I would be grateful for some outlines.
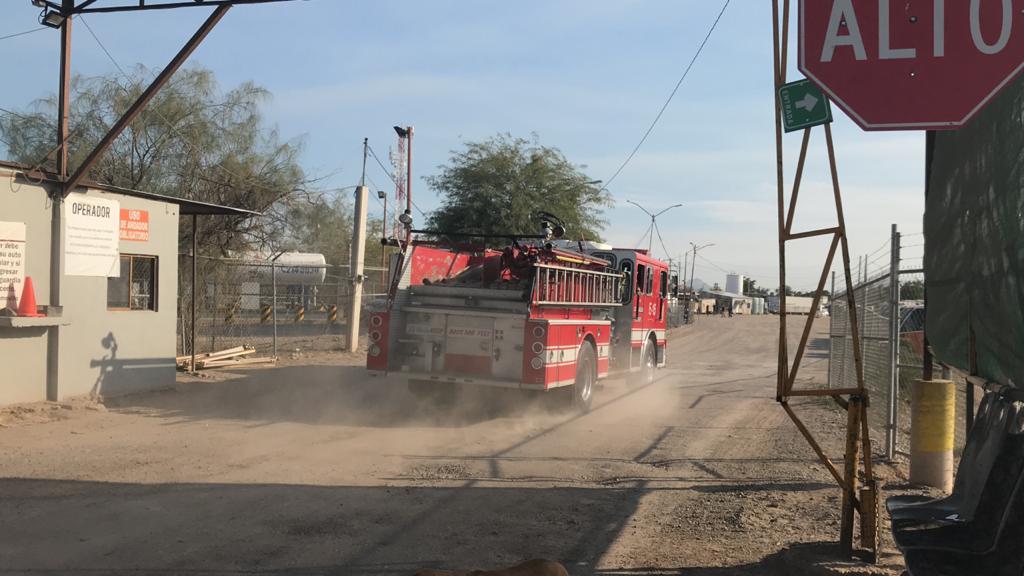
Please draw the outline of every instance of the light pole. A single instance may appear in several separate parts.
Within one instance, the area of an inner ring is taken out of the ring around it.
[[[377,193],[379,199],[383,199],[383,214],[381,240],[381,268],[382,266],[381,279],[382,287],[387,285],[387,275],[388,267],[386,259],[387,233],[387,219],[388,215],[387,206],[387,195],[384,191],[380,190]]]
[[[648,252],[648,256],[652,254],[653,236],[656,231],[660,238],[660,231],[657,226],[657,218],[667,212],[675,208],[682,207],[682,204],[677,204],[664,209],[656,214],[651,212],[639,204],[631,200],[627,200],[627,202],[639,208],[651,218],[651,225],[649,229],[650,235]]]
[[[692,242],[689,243],[692,247],[693,256],[691,264],[691,271],[689,287],[689,290],[692,294],[693,290],[693,286],[695,271],[695,265],[697,254],[699,251],[704,249],[716,245],[713,243],[709,243],[702,245],[698,245]]]

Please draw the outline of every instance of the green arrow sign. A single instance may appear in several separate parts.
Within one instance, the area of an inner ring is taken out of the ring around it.
[[[833,120],[829,99],[810,81],[806,79],[787,84],[779,88],[779,95],[785,132],[791,132],[832,122]]]

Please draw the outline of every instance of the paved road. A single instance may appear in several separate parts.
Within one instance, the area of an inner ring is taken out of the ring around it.
[[[0,432],[0,572],[18,574],[412,574],[420,567],[491,567],[544,556],[566,562],[572,574],[645,575],[682,573],[700,575],[809,573],[809,562],[828,573],[837,529],[838,492],[774,401],[775,322],[770,318],[701,319],[701,324],[674,332],[670,365],[653,385],[635,387],[613,380],[598,392],[592,413],[570,416],[518,395],[466,394],[454,410],[417,404],[398,380],[368,378],[360,367],[331,358],[311,363],[243,372],[238,377],[184,382],[175,391],[123,399],[102,412],[77,405],[49,423],[13,424]],[[820,400],[801,406],[811,428],[826,430],[842,417]],[[812,351],[804,378],[823,378],[825,362],[820,348]],[[840,434],[825,442],[835,454]],[[828,324],[817,325],[819,338]]]

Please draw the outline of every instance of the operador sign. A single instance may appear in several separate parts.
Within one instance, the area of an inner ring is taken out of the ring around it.
[[[950,129],[964,125],[1024,69],[1024,0],[800,0],[800,70],[826,92],[832,100],[865,129]]]
[[[73,215],[78,215],[105,218],[111,218],[111,210],[109,206],[73,202],[71,207]]]

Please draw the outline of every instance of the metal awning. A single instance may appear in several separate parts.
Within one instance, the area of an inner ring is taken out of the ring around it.
[[[246,209],[222,205],[131,189],[94,182],[89,182],[82,185],[87,188],[155,201],[179,205],[179,215],[210,215],[233,216],[261,216],[262,213]],[[31,173],[33,178],[40,178],[47,183],[59,185],[59,179],[54,174],[18,163],[0,160],[0,169],[9,169],[13,172],[26,176]]]
[[[100,190],[150,200],[171,203],[179,206],[180,215],[222,215],[245,216],[261,216],[262,213],[240,208],[221,205],[182,198],[100,184],[89,184],[89,187]]]

